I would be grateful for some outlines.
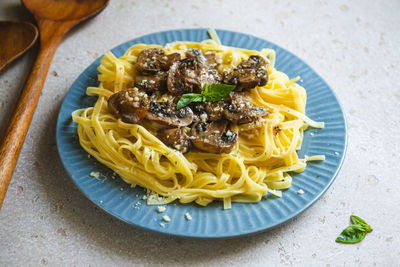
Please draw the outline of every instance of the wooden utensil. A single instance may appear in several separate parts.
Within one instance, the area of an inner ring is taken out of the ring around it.
[[[8,66],[14,61],[28,51],[35,43],[37,39],[38,35],[38,30],[36,26],[28,22],[20,21],[0,21],[0,38],[2,45],[0,51],[0,74]]]
[[[1,208],[14,169],[40,95],[51,61],[56,49],[63,39],[66,33],[75,25],[97,14],[105,8],[109,0],[22,0],[23,5],[33,14],[38,24],[40,32],[40,49],[31,73],[27,80],[2,141],[0,149],[0,206]]]

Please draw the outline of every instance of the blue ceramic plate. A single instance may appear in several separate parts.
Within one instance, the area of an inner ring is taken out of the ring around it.
[[[282,198],[267,198],[256,204],[233,203],[231,210],[223,210],[222,202],[215,202],[206,207],[201,207],[195,204],[184,204],[174,203],[167,206],[166,212],[158,214],[155,206],[147,206],[142,197],[145,191],[140,188],[131,188],[118,177],[113,179],[111,170],[101,164],[91,157],[80,147],[76,130],[77,126],[71,119],[71,113],[77,109],[92,106],[97,98],[85,96],[86,87],[98,85],[97,76],[100,59],[98,59],[85,70],[73,84],[65,98],[60,110],[57,125],[57,143],[60,156],[67,171],[80,190],[94,203],[110,214],[131,225],[156,232],[179,236],[197,238],[223,238],[241,236],[268,230],[292,219],[308,208],[320,198],[333,182],[343,162],[347,143],[345,119],[339,103],[333,91],[318,74],[299,58],[281,47],[262,39],[245,34],[222,30],[216,30],[224,45],[257,50],[264,48],[271,48],[276,50],[276,68],[292,77],[300,75],[303,81],[302,85],[306,88],[308,97],[306,114],[312,119],[326,122],[323,130],[311,129],[306,132],[299,156],[323,154],[327,157],[324,162],[310,163],[304,172],[294,175],[292,187],[284,192]],[[201,41],[209,38],[205,29],[187,29],[160,32],[133,39],[111,50],[117,57],[122,56],[125,50],[135,43],[164,44],[175,41]],[[167,214],[171,218],[170,222],[161,227],[162,216]],[[98,178],[90,177],[90,172],[98,172],[102,175]],[[187,212],[193,217],[189,222],[184,218]],[[297,194],[298,189],[303,189],[305,193],[301,195]]]

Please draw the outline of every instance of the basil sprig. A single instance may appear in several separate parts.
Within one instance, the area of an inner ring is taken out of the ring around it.
[[[371,232],[372,230],[371,226],[366,223],[363,219],[357,216],[351,214],[350,218],[353,225],[348,226],[347,228],[343,230],[339,236],[337,237],[336,242],[353,244],[351,243],[357,243],[363,240],[368,232]]]
[[[177,108],[178,110],[188,105],[193,102],[204,102],[206,101],[213,102],[221,100],[227,96],[230,92],[234,90],[236,86],[235,85],[219,84],[215,84],[209,85],[205,84],[202,89],[202,90],[200,94],[194,93],[183,94],[177,104]]]

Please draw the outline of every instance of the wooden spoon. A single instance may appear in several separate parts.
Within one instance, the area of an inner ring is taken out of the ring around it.
[[[10,64],[29,50],[33,45],[36,41],[38,36],[38,30],[36,26],[28,22],[10,21],[0,21],[0,40],[2,40],[2,47],[0,50],[0,73]]]
[[[0,149],[0,207],[1,207],[21,149],[39,98],[51,61],[56,49],[63,39],[66,33],[75,25],[97,14],[105,8],[109,0],[21,0],[24,5],[34,16],[38,24],[40,32],[40,49],[31,73],[27,80],[15,109],[9,125],[5,132]]]

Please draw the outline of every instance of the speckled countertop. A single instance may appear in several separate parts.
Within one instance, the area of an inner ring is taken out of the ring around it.
[[[314,266],[400,266],[400,234],[398,225],[400,220],[399,168],[400,134],[400,64],[399,1],[276,1],[133,1],[113,0],[103,13],[73,30],[57,50],[3,206],[0,212],[0,266],[71,266],[75,266],[185,265]],[[163,30],[196,27],[213,27],[249,33],[283,46],[310,64],[331,86],[339,97],[347,117],[349,138],[347,156],[339,176],[327,193],[313,206],[294,220],[268,232],[238,239],[210,241],[190,240],[158,235],[130,227],[100,210],[81,194],[69,178],[58,157],[55,139],[56,117],[62,101],[73,81],[92,61],[109,49],[123,42],[142,35]],[[2,133],[36,54],[35,48],[0,76],[0,132]],[[357,245],[344,245],[333,242],[339,232],[349,224],[349,216],[353,213],[365,218],[375,230]],[[0,5],[0,19],[33,20],[17,1],[1,0]]]

